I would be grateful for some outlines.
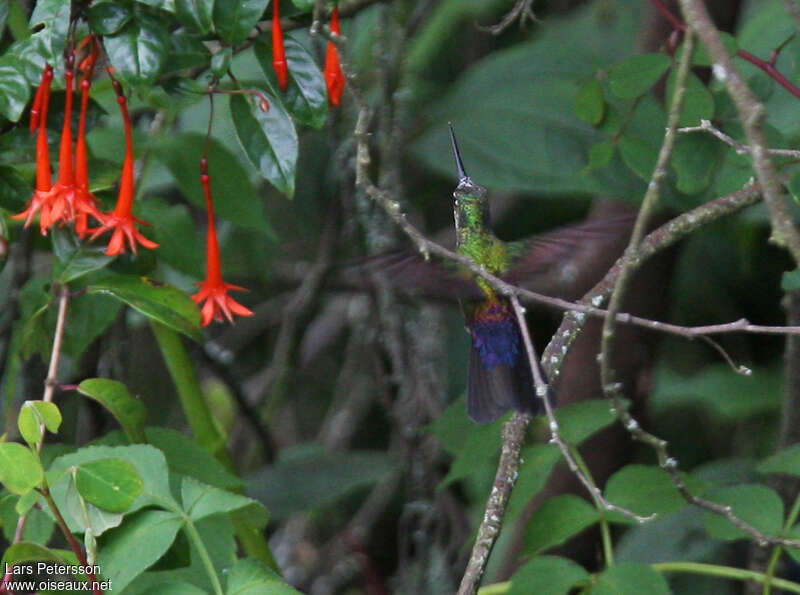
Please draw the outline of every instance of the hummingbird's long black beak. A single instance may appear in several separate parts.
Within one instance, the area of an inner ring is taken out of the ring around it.
[[[448,122],[453,153],[455,158],[460,182],[466,179],[469,177],[466,172],[463,163],[458,146],[453,128],[452,123]]]

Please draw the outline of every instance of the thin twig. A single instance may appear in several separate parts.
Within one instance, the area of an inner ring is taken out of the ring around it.
[[[58,372],[65,329],[70,293],[68,286],[62,285],[59,293],[58,312],[47,376],[44,383],[44,390],[42,400],[46,402],[52,402],[55,389],[58,384]],[[17,543],[22,540],[24,530],[28,515],[21,515],[18,520],[14,536],[13,543]],[[42,425],[42,439],[36,446],[37,450],[41,453],[45,435],[44,428]]]
[[[81,546],[68,527],[50,492],[45,479],[41,492],[55,518],[56,522],[67,540],[73,552],[76,556],[80,564],[86,569],[85,573],[91,586],[94,595],[103,595],[103,591],[97,587],[98,581],[85,555]]]
[[[739,154],[750,154],[752,151],[751,147],[736,140],[715,127],[709,120],[702,119],[699,126],[694,126],[678,128],[677,132],[683,133],[706,132],[716,137],[734,149]],[[767,148],[766,152],[770,155],[800,159],[800,150]]]
[[[45,385],[42,401],[49,402],[53,400],[54,391],[57,384],[57,378],[60,361],[68,305],[70,297],[69,289],[66,285],[62,285],[60,289],[58,313],[47,377],[46,376]]]
[[[490,33],[496,36],[501,34],[513,24],[519,18],[520,28],[524,28],[528,21],[535,22],[539,22],[532,8],[533,0],[516,0],[514,7],[495,25],[487,26],[478,24],[476,25],[479,30]]]
[[[694,32],[688,30],[683,45],[684,49],[677,72],[675,88],[669,110],[667,127],[658,158],[639,211],[629,243],[621,259],[622,263],[610,296],[608,306],[608,313],[603,322],[601,337],[601,349],[598,357],[602,390],[607,398],[611,401],[617,417],[633,438],[654,447],[661,445],[664,441],[641,429],[639,422],[625,409],[621,390],[622,386],[616,379],[616,372],[610,363],[616,337],[616,317],[621,307],[622,299],[632,279],[635,268],[630,262],[629,255],[637,249],[644,237],[646,228],[655,210],[658,201],[662,183],[665,178],[674,145],[686,87],[686,83],[694,48]]]

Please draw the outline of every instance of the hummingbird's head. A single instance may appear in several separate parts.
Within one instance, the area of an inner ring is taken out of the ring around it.
[[[463,230],[483,228],[489,224],[489,212],[486,188],[472,181],[466,173],[457,143],[452,125],[449,124],[452,147],[456,162],[459,178],[459,182],[453,194],[454,198],[454,214],[457,233],[461,236]]]

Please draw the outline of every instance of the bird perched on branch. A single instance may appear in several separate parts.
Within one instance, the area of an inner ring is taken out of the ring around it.
[[[452,127],[451,138],[459,179],[453,195],[457,251],[510,284],[541,293],[572,299],[582,295],[612,264],[624,246],[633,224],[635,212],[631,206],[609,201],[598,202],[593,218],[514,242],[504,242],[493,233],[490,222],[488,192],[467,175]],[[467,388],[469,417],[477,423],[490,423],[510,409],[535,414],[542,410],[543,404],[536,395],[518,324],[509,300],[498,292],[486,281],[464,267],[451,262],[424,259],[418,254],[398,252],[373,258],[344,274],[353,284],[363,284],[364,266],[392,287],[413,295],[457,300],[461,305],[471,342]]]

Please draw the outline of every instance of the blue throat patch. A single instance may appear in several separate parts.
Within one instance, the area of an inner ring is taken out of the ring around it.
[[[513,319],[513,315],[507,305],[500,303],[494,303],[485,308],[480,309],[475,316],[471,331],[473,339],[473,347],[479,352],[482,362],[488,369],[492,369],[499,365],[515,366],[519,358],[521,338],[518,328]]]

